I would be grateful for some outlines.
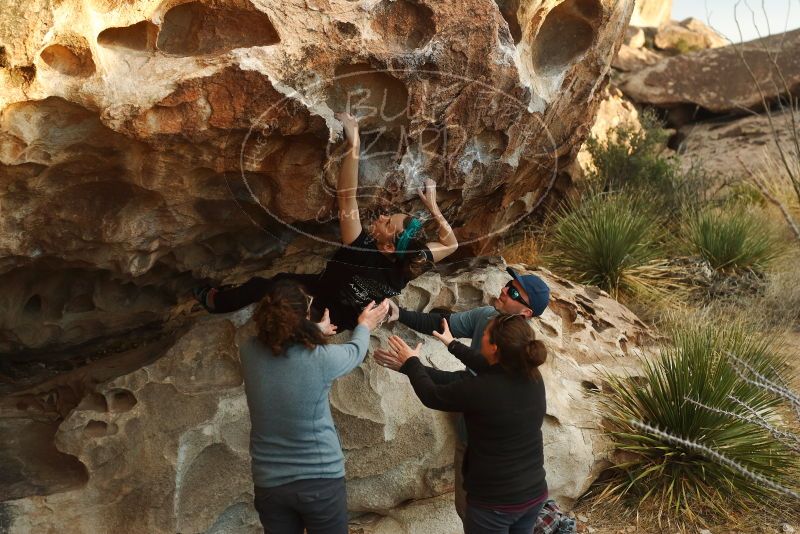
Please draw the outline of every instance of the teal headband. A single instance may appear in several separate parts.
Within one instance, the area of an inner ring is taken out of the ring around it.
[[[403,257],[411,240],[418,231],[423,225],[422,221],[418,218],[412,217],[410,222],[396,240],[396,254],[401,258]]]

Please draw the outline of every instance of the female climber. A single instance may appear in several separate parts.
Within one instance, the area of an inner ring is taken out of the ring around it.
[[[327,311],[332,323],[343,329],[352,330],[362,309],[371,301],[380,302],[385,299],[399,294],[409,281],[429,269],[431,265],[453,253],[458,247],[457,239],[437,204],[435,183],[429,179],[419,193],[419,197],[438,225],[438,240],[426,243],[421,220],[402,213],[380,216],[365,230],[362,225],[357,199],[360,140],[357,120],[349,113],[341,113],[336,115],[343,125],[347,148],[338,179],[337,188],[338,211],[342,245],[327,263],[323,272],[315,275],[298,275],[282,273],[271,278],[256,277],[239,286],[218,288],[207,287],[195,289],[195,296],[206,309],[213,313],[227,313],[261,300],[273,283],[280,279],[292,279],[304,285],[309,294],[315,296],[312,316],[319,318]]]

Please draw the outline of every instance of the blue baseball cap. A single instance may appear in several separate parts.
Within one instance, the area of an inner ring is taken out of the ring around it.
[[[534,316],[540,316],[548,306],[550,297],[550,290],[546,283],[539,277],[535,275],[519,275],[511,268],[507,268],[507,272],[519,283],[528,295],[528,300]]]

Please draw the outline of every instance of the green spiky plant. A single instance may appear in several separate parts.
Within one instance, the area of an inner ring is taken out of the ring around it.
[[[764,375],[774,377],[784,364],[775,354],[771,341],[754,334],[741,322],[721,326],[714,321],[703,321],[695,319],[672,327],[670,345],[664,348],[659,359],[643,362],[643,378],[634,381],[628,377],[608,376],[609,392],[602,398],[609,424],[609,432],[617,448],[628,459],[612,468],[613,482],[605,487],[603,496],[631,496],[678,517],[694,519],[696,514],[709,512],[725,515],[732,509],[754,501],[764,502],[776,496],[776,490],[744,472],[749,472],[775,483],[776,487],[797,487],[798,454],[744,414],[751,411],[764,421],[778,421],[780,399],[765,389],[741,379],[732,362],[732,357],[739,358]],[[712,455],[715,451],[744,469],[720,462]],[[665,437],[665,433],[693,444],[688,447]],[[644,431],[642,424],[664,432]]]
[[[714,269],[720,271],[753,270],[761,271],[784,251],[782,241],[769,222],[756,212],[734,206],[728,209],[706,209],[688,217],[684,233],[686,241],[692,253],[699,255]]]
[[[557,271],[581,283],[597,286],[616,296],[620,291],[635,292],[651,285],[652,280],[646,276],[648,267],[658,256],[658,244],[661,237],[661,229],[658,218],[644,207],[644,203],[636,196],[599,194],[588,198],[581,203],[569,205],[555,215],[551,223],[552,231],[548,242],[549,250],[543,257]]]

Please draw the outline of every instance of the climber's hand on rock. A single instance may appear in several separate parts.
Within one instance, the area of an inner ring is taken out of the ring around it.
[[[394,351],[386,349],[378,349],[374,351],[373,357],[377,363],[383,367],[397,371],[398,371],[402,365],[398,359],[396,354]]]
[[[355,146],[359,140],[359,129],[357,119],[352,115],[346,112],[343,112],[335,114],[336,119],[342,123],[345,137],[350,146]]]
[[[431,214],[437,214],[439,210],[437,202],[436,189],[436,182],[431,179],[426,179],[424,186],[418,189],[418,195],[425,206]]]
[[[393,322],[399,320],[399,307],[393,300],[386,299],[385,302],[388,302],[389,307],[389,311],[385,321],[389,322]]]

